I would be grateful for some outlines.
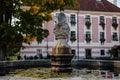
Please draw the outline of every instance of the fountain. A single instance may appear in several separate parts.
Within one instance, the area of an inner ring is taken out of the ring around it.
[[[66,21],[66,17],[64,13],[59,13],[58,18],[58,23],[55,24],[54,32],[56,41],[56,44],[53,46],[52,51],[51,57],[52,63],[51,61],[52,68],[51,66],[51,71],[56,72],[69,72],[67,73],[72,72],[71,63],[71,61],[74,55],[71,53],[71,49],[69,45],[68,46],[69,34],[70,29],[67,22]]]

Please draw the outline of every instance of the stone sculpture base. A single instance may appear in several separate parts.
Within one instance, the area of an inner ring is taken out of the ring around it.
[[[67,73],[72,72],[71,64],[71,60],[73,56],[74,55],[68,54],[70,55],[66,55],[60,54],[62,55],[52,55],[51,57],[52,61],[51,66],[52,64],[51,71],[54,72],[69,72]]]
[[[51,71],[54,72],[68,72],[66,73],[72,72],[71,63],[71,61],[74,55],[70,53],[72,52],[71,51],[70,47],[64,47],[66,46],[62,47],[53,47],[52,49],[51,62],[52,60],[51,64],[52,68],[51,66]]]

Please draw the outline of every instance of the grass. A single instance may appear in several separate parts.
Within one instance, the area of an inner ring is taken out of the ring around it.
[[[21,76],[26,77],[39,78],[45,79],[50,78],[60,78],[69,77],[69,74],[67,73],[57,73],[51,72],[51,69],[49,68],[43,68],[39,67],[41,68],[36,68],[22,69],[18,69],[13,71],[8,74],[5,75],[8,76]]]
[[[10,60],[17,60],[17,56],[10,56]]]

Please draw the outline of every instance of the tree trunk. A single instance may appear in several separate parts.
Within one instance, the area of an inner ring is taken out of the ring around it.
[[[0,61],[4,61],[6,58],[6,46],[4,44],[0,44]]]

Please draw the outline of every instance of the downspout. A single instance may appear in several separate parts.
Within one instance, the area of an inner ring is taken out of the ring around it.
[[[77,54],[79,60],[79,9],[78,7],[77,16]]]
[[[48,45],[49,47],[48,42],[48,37],[47,40],[47,45],[46,43],[47,51],[47,58],[49,54],[48,49],[49,49]]]

